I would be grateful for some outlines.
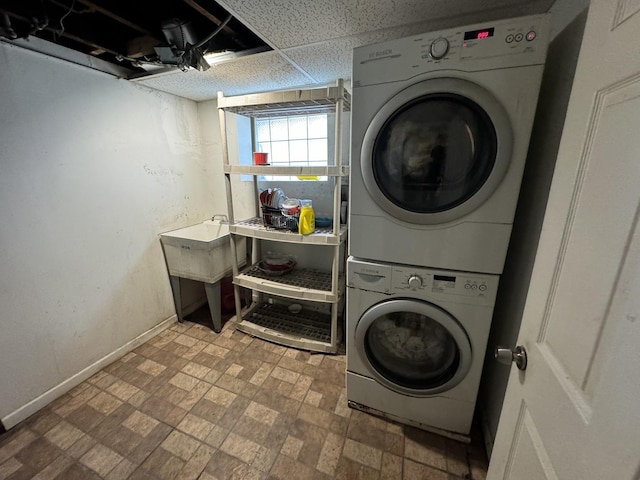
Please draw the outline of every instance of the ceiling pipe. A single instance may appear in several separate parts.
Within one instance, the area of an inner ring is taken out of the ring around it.
[[[9,16],[5,13],[1,14],[0,31],[0,35],[12,40],[17,38],[17,33],[13,30]]]

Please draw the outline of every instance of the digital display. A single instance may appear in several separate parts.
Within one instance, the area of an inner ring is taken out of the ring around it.
[[[494,27],[488,28],[478,30],[470,31],[464,33],[464,41],[469,40],[482,39],[494,36]]]
[[[455,290],[456,286],[456,277],[452,276],[438,275],[434,275],[434,280],[432,286],[432,291],[440,293],[447,293]]]
[[[434,275],[434,280],[446,282],[454,282],[456,281],[456,277],[450,276]]]

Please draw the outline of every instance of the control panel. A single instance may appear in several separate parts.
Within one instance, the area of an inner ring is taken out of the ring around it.
[[[414,269],[404,267],[396,267],[392,269],[392,277],[391,287],[394,292],[413,292],[419,294],[435,293],[451,295],[481,297],[493,294],[492,290],[494,289],[493,280],[467,273],[457,273],[419,269]]]
[[[539,39],[538,32],[542,26],[534,22],[525,23],[521,22],[517,22],[512,24],[506,24],[499,27],[493,27],[489,26],[483,29],[468,31],[464,32],[460,60],[481,58],[490,55],[502,55],[525,54],[529,52],[534,52],[538,47]]]
[[[414,41],[420,42],[421,52],[421,59],[429,63],[443,63],[448,61],[476,59],[533,52],[537,47],[538,31],[541,27],[530,21],[529,23],[516,23],[497,25],[489,23],[483,28],[475,28],[471,30],[462,29],[439,32],[416,37]]]
[[[438,31],[354,49],[354,86],[361,86],[386,81],[387,76],[396,80],[403,77],[407,78],[431,70],[460,68],[469,70],[543,64],[546,56],[548,29],[549,20],[547,15],[536,15]]]
[[[486,304],[494,302],[497,291],[499,276],[494,275],[447,271],[401,265],[382,264],[352,259],[347,262],[347,287],[387,294],[431,300],[433,299]]]

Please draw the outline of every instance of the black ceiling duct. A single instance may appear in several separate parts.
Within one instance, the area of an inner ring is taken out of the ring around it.
[[[164,21],[161,26],[163,34],[169,46],[163,46],[153,47],[156,53],[163,64],[169,64],[176,65],[184,70],[190,67],[203,71],[208,69],[209,65],[203,56],[203,47],[216,35],[223,29],[232,18],[230,14],[213,32],[202,39],[198,41],[191,23],[178,18],[174,18]]]

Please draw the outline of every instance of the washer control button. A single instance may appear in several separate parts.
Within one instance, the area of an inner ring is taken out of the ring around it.
[[[506,36],[505,41],[508,43],[512,43],[514,39],[514,35],[510,34]]]
[[[430,47],[430,54],[433,59],[440,59],[444,57],[447,53],[449,49],[449,43],[447,39],[442,37],[433,41]]]
[[[471,287],[472,290],[475,290],[479,287],[475,284],[473,284]]]
[[[519,33],[515,35],[515,41],[518,42],[522,41],[523,37],[523,34],[521,33]]]
[[[481,284],[479,287],[480,292],[481,291],[485,291],[487,290],[487,286],[485,284]]]
[[[533,41],[536,37],[536,32],[534,31],[529,31],[526,35],[526,40],[529,41]]]
[[[470,289],[471,287],[472,286],[468,283],[466,284],[465,284],[464,288],[466,289]]]
[[[408,284],[410,288],[415,289],[422,287],[423,283],[421,278],[419,276],[415,275],[411,275],[408,280]]]

